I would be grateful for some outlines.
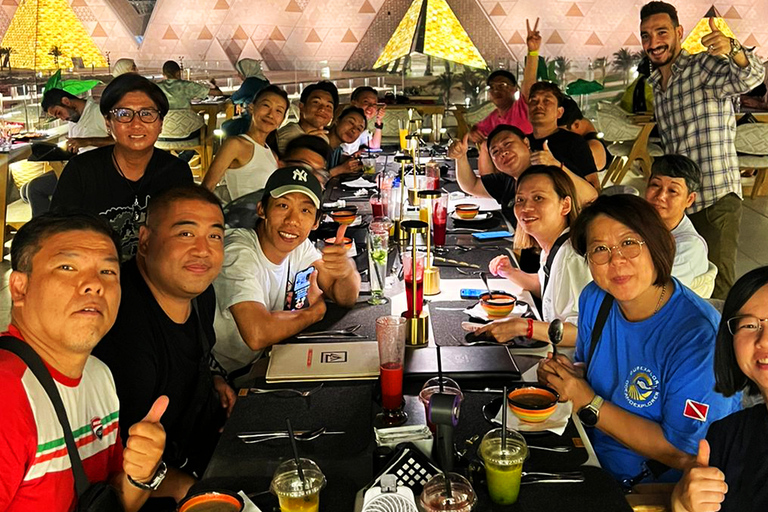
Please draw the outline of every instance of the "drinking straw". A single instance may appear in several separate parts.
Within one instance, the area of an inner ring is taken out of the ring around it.
[[[442,373],[441,354],[439,345],[436,346],[437,364],[438,378],[439,392],[442,393],[444,392],[444,387]]]
[[[444,393],[444,386],[442,374],[442,367],[440,347],[438,344],[436,347],[437,360],[438,374],[438,379],[439,393]],[[451,484],[448,472],[443,469],[443,473],[445,482],[445,488],[447,498],[452,498],[452,493]],[[441,426],[444,428],[450,428],[450,427],[437,424],[436,428],[438,432],[438,438]],[[451,457],[453,453],[450,453],[445,456]],[[445,460],[444,463],[445,466]]]
[[[304,491],[304,501],[309,501],[309,492],[307,487],[307,483],[303,471],[299,455],[294,432],[291,425],[290,420],[286,417],[286,425],[289,435],[289,437],[294,457],[297,466],[298,474],[302,483],[302,487]]]
[[[506,405],[507,393],[507,387],[505,386],[503,387],[502,408],[502,437],[501,448],[502,452],[506,450],[507,424],[507,409]]]

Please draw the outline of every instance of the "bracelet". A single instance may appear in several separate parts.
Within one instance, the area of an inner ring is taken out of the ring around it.
[[[537,50],[533,50],[535,51],[529,51],[527,55],[533,57],[538,57],[539,55],[539,51]]]
[[[374,123],[375,129],[383,129],[384,125],[383,122],[381,123]]]
[[[532,340],[533,336],[534,323],[533,319],[529,318],[527,320],[528,325],[526,337]]]

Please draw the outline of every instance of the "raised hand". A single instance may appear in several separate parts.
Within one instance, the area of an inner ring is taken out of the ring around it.
[[[448,157],[452,159],[457,160],[466,156],[468,148],[469,133],[467,133],[460,142],[459,140],[454,140],[451,144],[448,149]]]
[[[696,459],[696,465],[686,471],[683,477],[675,487],[672,497],[672,507],[674,512],[713,512],[719,510],[727,492],[728,488],[725,482],[725,475],[717,468],[709,466],[710,446],[706,440],[699,440],[699,448]]]
[[[548,140],[545,140],[541,151],[532,152],[530,157],[530,161],[531,165],[546,165],[560,167],[561,163],[555,158],[549,148],[548,144]]]
[[[165,431],[160,421],[169,403],[168,397],[163,395],[157,399],[144,419],[130,427],[129,434],[123,454],[123,469],[125,473],[136,481],[143,483],[153,478],[161,461],[165,446]]]
[[[712,32],[702,37],[701,44],[707,48],[708,53],[715,56],[728,55],[731,50],[731,42],[730,38],[724,35],[716,26],[714,17],[709,17],[709,25]]]
[[[526,41],[527,46],[529,52],[539,51],[541,44],[542,39],[539,31],[538,30],[539,19],[538,17],[532,30],[528,19],[526,19],[527,34]]]
[[[356,271],[344,245],[344,236],[348,225],[340,225],[337,231],[335,241],[333,245],[326,245],[322,251],[322,260],[324,264],[324,270],[332,276],[339,278],[343,278]]]

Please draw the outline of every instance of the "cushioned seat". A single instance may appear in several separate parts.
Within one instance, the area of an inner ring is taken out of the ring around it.
[[[735,146],[738,153],[739,166],[740,170],[757,170],[750,197],[753,199],[757,197],[768,176],[768,123],[749,123],[737,127],[735,142]]]

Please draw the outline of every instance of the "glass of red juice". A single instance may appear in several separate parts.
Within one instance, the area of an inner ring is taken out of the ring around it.
[[[376,418],[376,425],[381,426],[396,426],[404,424],[408,418],[404,410],[403,395],[403,372],[405,348],[405,343],[407,320],[399,316],[384,316],[378,318],[376,322],[376,334],[378,345],[380,364],[380,375],[382,398],[382,412]]]
[[[380,219],[386,216],[387,202],[384,195],[378,193],[374,193],[370,198],[370,202],[372,213],[373,219]]]
[[[433,214],[432,222],[433,232],[432,236],[434,247],[444,247],[446,240],[447,214],[448,194],[442,193],[438,198],[433,199],[432,210]]]
[[[416,258],[416,274],[415,278],[416,284],[416,299],[414,305],[414,278],[413,257],[412,252],[408,251],[403,256],[403,265],[407,302],[407,307],[406,318],[413,318],[419,317],[423,308],[423,277],[426,257],[423,253],[417,253]]]

